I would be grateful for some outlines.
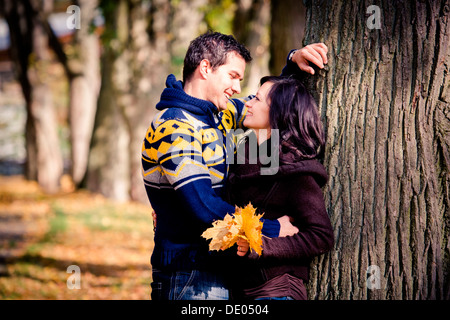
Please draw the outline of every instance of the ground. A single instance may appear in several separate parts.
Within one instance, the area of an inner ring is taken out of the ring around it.
[[[153,246],[153,230],[150,205],[135,203],[118,203],[85,191],[74,191],[67,179],[62,179],[64,192],[54,195],[45,195],[35,182],[26,181],[22,176],[0,176],[0,299],[146,299],[150,299],[151,266],[150,257]],[[67,268],[72,265],[79,266],[79,279],[80,289],[73,288],[78,275]]]

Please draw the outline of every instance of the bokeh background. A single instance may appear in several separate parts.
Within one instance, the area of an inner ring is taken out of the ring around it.
[[[260,77],[272,72],[279,74],[290,49],[301,46],[305,21],[305,9],[301,1],[239,0],[123,0],[119,1],[5,0],[0,3],[0,299],[146,299],[150,297],[151,266],[149,261],[153,242],[151,211],[142,182],[140,167],[141,144],[168,74],[173,72],[180,80],[184,55],[191,40],[208,30],[232,34],[249,48],[255,60],[247,67],[242,95],[256,92]],[[78,265],[81,271],[81,289],[68,289],[67,281],[72,274],[67,272],[69,265]]]
[[[327,137],[323,161],[330,179],[323,190],[325,203],[335,234],[335,245],[332,251],[312,259],[308,288],[309,299],[450,299],[450,0],[346,0],[332,1],[310,0],[192,0],[77,0],[0,0],[0,299],[146,299],[150,298],[152,231],[151,209],[145,196],[140,163],[141,144],[168,74],[173,73],[180,78],[184,55],[191,39],[210,29],[233,35],[251,50],[253,61],[247,66],[242,95],[256,92],[260,76],[280,73],[289,50],[311,43],[324,42],[328,48],[328,65],[306,80],[306,85],[316,99]],[[75,279],[66,270],[71,264],[80,267],[81,289],[70,289],[66,281]]]

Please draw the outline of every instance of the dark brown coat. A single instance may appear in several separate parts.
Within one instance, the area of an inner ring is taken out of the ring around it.
[[[243,207],[251,202],[260,214],[264,211],[264,218],[274,220],[284,215],[288,215],[294,219],[293,224],[299,228],[297,235],[280,238],[263,238],[263,253],[259,258],[254,252],[242,260],[238,270],[242,277],[236,281],[245,288],[252,288],[262,284],[278,275],[288,273],[308,282],[309,266],[312,258],[328,251],[334,246],[334,235],[326,209],[321,188],[327,183],[327,174],[322,164],[316,160],[301,160],[292,153],[282,154],[279,168],[277,173],[273,175],[261,175],[261,163],[250,164],[248,152],[248,141],[245,154],[245,164],[231,165],[228,183],[228,195],[230,203]]]

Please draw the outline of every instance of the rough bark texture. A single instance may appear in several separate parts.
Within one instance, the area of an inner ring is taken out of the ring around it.
[[[450,201],[449,197],[450,147],[450,0],[430,1],[330,1],[325,3],[307,2],[307,22],[305,43],[325,42],[329,49],[329,63],[326,71],[319,72],[310,84],[321,110],[327,133],[325,164],[331,177],[324,193],[335,233],[336,243],[332,252],[319,258],[312,264],[309,297],[321,299],[450,299]],[[380,7],[380,29],[370,29],[366,22],[373,17],[373,12],[366,13],[370,4]],[[366,274],[370,265],[378,266],[380,272],[379,287],[367,283],[378,274]]]

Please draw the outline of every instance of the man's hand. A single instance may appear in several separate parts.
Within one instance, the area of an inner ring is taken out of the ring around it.
[[[292,57],[292,61],[296,63],[301,70],[311,74],[315,73],[314,69],[309,64],[312,63],[321,69],[324,68],[324,64],[327,64],[327,55],[328,47],[323,43],[315,43],[306,46],[303,48],[296,51]]]
[[[237,241],[238,248],[237,246],[237,255],[240,256],[245,256],[249,250],[249,243],[248,241],[241,238]]]
[[[280,224],[280,230],[279,237],[282,237],[291,236],[299,232],[299,229],[293,225],[292,224],[292,218],[286,215],[281,217],[278,220]]]
[[[156,230],[157,216],[155,211],[153,209],[152,211],[153,227],[153,231],[155,232]]]

